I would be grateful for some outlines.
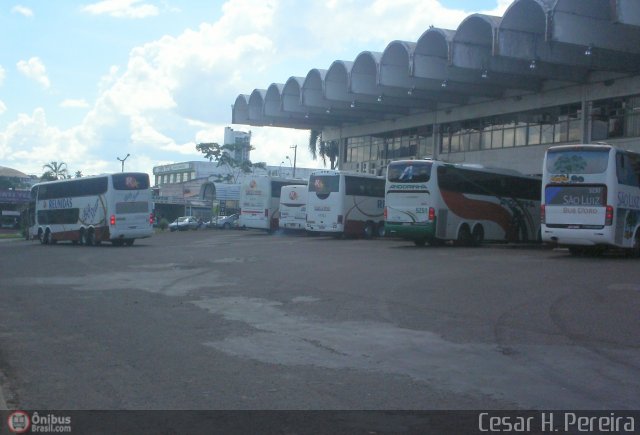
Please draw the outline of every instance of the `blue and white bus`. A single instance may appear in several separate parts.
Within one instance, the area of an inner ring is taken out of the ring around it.
[[[575,145],[555,146],[548,149],[545,156],[543,168],[542,221],[542,241],[568,247],[572,254],[598,254],[609,248],[622,248],[635,257],[640,256],[640,154],[619,149],[607,144]]]
[[[29,230],[32,238],[37,238],[43,244],[51,244],[61,241],[70,241],[75,244],[88,245],[98,245],[102,242],[110,242],[114,245],[132,245],[135,239],[151,237],[153,220],[151,194],[148,174],[144,173],[127,172],[45,182],[34,185],[31,190],[31,199],[34,211],[32,224]]]

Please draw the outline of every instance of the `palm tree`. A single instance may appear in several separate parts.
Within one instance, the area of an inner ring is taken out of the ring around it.
[[[309,146],[309,150],[314,160],[319,156],[321,157],[324,165],[326,166],[326,159],[328,158],[331,165],[331,169],[335,169],[337,165],[337,160],[339,153],[339,145],[337,141],[322,141],[321,131],[317,130],[310,130]]]
[[[68,174],[67,164],[64,162],[51,161],[50,163],[43,165],[43,169],[47,169],[41,177],[41,179],[46,180],[55,180],[67,178]]]

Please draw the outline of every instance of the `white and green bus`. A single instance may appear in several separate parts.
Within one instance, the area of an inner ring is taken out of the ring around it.
[[[31,197],[34,213],[29,231],[31,238],[37,238],[43,244],[51,244],[61,241],[69,241],[75,244],[88,245],[97,245],[103,242],[110,242],[115,245],[132,245],[135,239],[150,237],[153,233],[152,225],[153,221],[151,194],[148,174],[129,172],[60,180],[35,184],[31,190]]]
[[[543,168],[544,192],[542,196],[542,241],[568,247],[573,255],[588,253],[597,254],[609,248],[622,248],[635,257],[640,256],[640,154],[619,149],[607,144],[577,145],[555,146],[548,149],[545,156]]]
[[[350,236],[367,238],[384,235],[384,220],[383,216],[384,202],[384,178],[368,174],[348,172],[333,170],[317,170],[310,174],[307,202],[307,230],[311,232],[328,233],[338,236]]]
[[[387,168],[385,200],[385,224],[387,234],[413,241],[418,247],[427,244],[436,245],[452,240],[461,245],[478,245],[484,241],[523,242],[539,240],[541,179],[527,176],[511,170],[484,168],[476,165],[454,164],[429,159],[392,161]]]

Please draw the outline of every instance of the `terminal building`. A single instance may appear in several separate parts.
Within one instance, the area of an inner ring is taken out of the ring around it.
[[[475,14],[469,16],[455,29],[429,28],[415,41],[390,41],[383,52],[363,51],[354,60],[335,60],[327,69],[313,68],[303,77],[290,77],[237,97],[232,108],[233,124],[306,129],[320,135],[322,141],[338,145],[338,168],[381,175],[391,160],[428,157],[451,162],[463,162],[515,169],[526,174],[541,174],[544,151],[551,145],[605,142],[640,153],[640,1],[634,0],[514,0],[501,17]]]

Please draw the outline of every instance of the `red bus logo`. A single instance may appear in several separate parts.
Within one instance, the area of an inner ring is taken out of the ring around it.
[[[20,434],[26,433],[29,429],[31,425],[30,418],[26,412],[22,411],[16,411],[9,415],[7,420],[8,424],[9,430],[15,433]]]

